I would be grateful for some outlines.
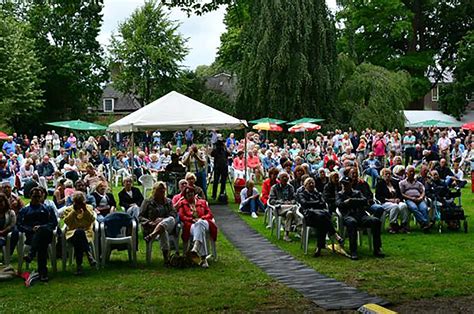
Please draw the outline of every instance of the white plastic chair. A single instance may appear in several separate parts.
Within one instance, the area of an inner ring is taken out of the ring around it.
[[[301,238],[301,245],[304,251],[304,254],[307,254],[308,250],[309,240],[309,234],[311,230],[317,231],[316,230],[316,229],[317,228],[306,225],[306,222],[304,217],[302,213],[301,212],[301,207],[299,207],[296,212],[296,214],[300,217],[302,221]]]
[[[146,260],[147,264],[150,264],[152,259],[153,242],[159,242],[159,235],[154,241],[150,241],[146,242]],[[179,252],[179,236],[177,235],[172,235],[168,234],[170,244],[172,243],[174,247],[175,251],[175,252],[178,256]]]
[[[272,211],[273,211],[272,215],[273,215],[275,220],[276,220],[276,231],[277,239],[280,240],[281,236],[281,232],[283,217],[279,215],[278,214],[276,207],[270,205],[269,207],[272,207]],[[273,237],[273,231],[275,227],[275,222],[274,223],[272,220],[270,230],[271,228],[271,234]],[[300,206],[299,204],[295,204],[296,210],[297,211],[299,210]]]
[[[143,195],[146,199],[148,190],[152,190],[155,181],[152,175],[145,174],[145,175],[140,176],[139,181],[142,185],[143,189]]]
[[[24,260],[24,257],[28,251],[29,253],[30,246],[25,243],[26,239],[26,235],[21,232],[19,233],[18,250],[17,248],[18,254],[18,272],[21,273]],[[57,263],[56,250],[57,236],[57,232],[58,231],[54,230],[52,240],[48,247],[48,253],[52,268],[53,272],[57,272]],[[26,263],[26,269],[29,270],[29,263]]]
[[[9,232],[6,237],[6,242],[4,246],[2,247],[3,255],[3,260],[5,265],[9,265],[11,261],[10,247],[11,245],[11,237],[12,233],[10,232]]]
[[[265,210],[264,217],[264,225],[265,225],[267,229],[272,229],[273,221],[273,215],[275,208],[267,202],[267,206]]]
[[[69,259],[69,265],[72,265],[72,263],[74,252],[74,246],[66,240],[67,225],[65,225],[62,230],[62,271],[66,271],[68,261]],[[99,245],[99,224],[96,220],[93,227],[94,237],[93,242],[89,243],[92,249],[92,253],[97,262],[96,267],[98,270],[99,266],[99,251],[98,253]]]
[[[120,244],[124,244],[128,246],[128,255],[130,261],[135,267],[137,263],[136,248],[136,232],[137,224],[134,218],[131,222],[132,229],[131,231],[131,235],[126,235],[126,227],[122,227],[121,232],[119,236],[114,238],[106,236],[106,226],[103,222],[100,224],[101,242],[101,248],[102,252],[101,257],[101,262],[103,268],[106,262],[110,259],[112,249],[112,245]]]

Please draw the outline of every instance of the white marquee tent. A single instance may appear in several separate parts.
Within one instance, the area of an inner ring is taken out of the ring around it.
[[[171,92],[110,125],[107,131],[120,133],[127,132],[133,132],[147,130],[170,130],[172,131],[191,127],[195,129],[239,129],[247,126],[246,120],[240,120],[183,95],[175,91]]]

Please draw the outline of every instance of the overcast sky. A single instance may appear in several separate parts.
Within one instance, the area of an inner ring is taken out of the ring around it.
[[[214,61],[220,41],[220,35],[226,30],[222,20],[226,9],[222,8],[218,10],[201,16],[192,16],[188,18],[186,14],[177,9],[170,10],[170,18],[181,23],[179,30],[184,37],[188,38],[187,46],[191,49],[183,64],[193,70],[197,65],[210,64]],[[143,4],[145,0],[104,0],[103,23],[99,38],[99,42],[104,46],[108,45],[112,33],[117,31],[118,24],[128,18],[132,12]],[[334,9],[336,0],[327,0],[329,8]]]

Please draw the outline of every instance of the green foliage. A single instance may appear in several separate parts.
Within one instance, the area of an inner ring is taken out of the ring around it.
[[[238,98],[237,113],[242,118],[252,119],[264,116],[276,116],[285,120],[292,120],[305,116],[327,117],[334,100],[334,87],[336,72],[335,30],[334,25],[324,1],[300,0],[292,0],[270,1],[258,0],[253,2],[250,8],[250,20],[244,26],[245,49],[240,78],[240,94]]]
[[[229,99],[229,97],[223,93],[211,90],[205,90],[201,98],[201,102],[214,108],[218,110],[226,113],[230,115],[236,115],[236,110],[235,103]]]
[[[372,1],[358,0],[351,1],[339,1],[341,10],[337,13],[337,20],[345,27],[340,32],[338,47],[341,52],[346,52],[359,63],[366,62],[385,67],[391,70],[405,70],[409,72],[412,78],[412,89],[413,99],[420,99],[431,89],[431,85],[426,77],[426,73],[429,68],[441,68],[436,75],[436,79],[440,79],[446,67],[455,58],[457,42],[473,27],[474,2],[470,0],[442,1],[432,0],[376,0]]]
[[[344,58],[341,59],[341,69],[339,73],[340,80],[339,105],[336,111],[336,120],[345,127],[351,127],[359,130],[368,127],[380,130],[384,130],[398,128],[402,128],[404,124],[403,112],[410,99],[410,76],[405,72],[392,72],[382,67],[376,66],[366,63],[356,66],[351,64]]]
[[[243,26],[250,21],[250,11],[251,1],[247,0],[239,0],[235,4],[228,7],[224,22],[226,26],[226,32],[221,35],[221,43],[217,55],[217,62],[231,73],[240,73],[241,66],[243,59],[246,43],[243,34]]]
[[[34,0],[26,8],[25,17],[31,24],[30,37],[35,39],[35,50],[44,69],[42,75],[45,104],[44,110],[31,124],[34,130],[38,130],[38,121],[45,121],[71,119],[83,117],[88,107],[96,106],[99,101],[102,90],[100,86],[106,79],[106,75],[102,57],[103,52],[97,39],[102,21],[102,0],[96,0],[82,1],[78,0],[64,1],[56,0],[48,1]]]
[[[4,113],[0,117],[0,127],[2,131],[16,130],[17,131],[23,131],[27,130],[24,125],[26,121],[37,120],[36,116],[43,106],[43,102],[41,98],[43,93],[39,86],[41,82],[39,78],[42,69],[34,50],[34,41],[27,36],[28,24],[17,19],[7,7],[7,4],[0,4],[0,111]]]
[[[169,7],[180,7],[181,9],[189,14],[194,13],[198,15],[201,15],[208,12],[213,11],[223,5],[232,5],[241,1],[239,0],[188,0],[184,1],[176,0],[166,0],[162,2]]]
[[[467,99],[472,99],[474,95],[474,31],[470,31],[459,44],[459,48],[454,62],[453,63],[455,80],[453,83],[443,86],[440,91],[440,97],[439,99],[440,107],[443,112],[451,114],[458,118],[464,113],[469,102]]]
[[[133,12],[130,18],[119,25],[119,36],[112,36],[110,51],[113,63],[119,64],[119,70],[114,80],[114,84],[118,90],[140,96],[141,104],[147,104],[155,99],[160,97],[175,88],[182,71],[179,63],[184,60],[188,50],[185,46],[186,40],[177,31],[178,25],[169,19],[162,6],[157,4],[157,0],[148,1],[140,8]]]

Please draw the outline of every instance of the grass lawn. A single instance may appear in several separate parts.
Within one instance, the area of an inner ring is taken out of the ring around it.
[[[248,224],[279,247],[319,272],[347,283],[368,292],[382,297],[394,303],[399,303],[426,298],[462,296],[472,294],[472,284],[474,280],[474,269],[471,264],[474,258],[474,196],[471,192],[471,188],[469,184],[463,191],[463,205],[469,217],[469,233],[446,231],[440,234],[434,230],[429,234],[424,234],[412,223],[412,234],[389,235],[386,231],[382,234],[383,250],[388,256],[384,259],[376,259],[372,257],[367,244],[367,236],[364,236],[364,244],[359,250],[360,261],[352,261],[347,258],[323,250],[323,257],[315,258],[311,254],[315,247],[315,238],[310,238],[309,255],[304,255],[298,239],[294,238],[294,242],[288,244],[282,240],[278,241],[263,225],[263,213],[256,220],[247,215],[240,215]],[[238,211],[238,204],[230,204],[233,210]]]
[[[38,283],[30,288],[24,288],[23,280],[17,279],[0,283],[0,312],[93,312],[192,312],[251,311],[310,311],[317,308],[296,292],[276,282],[244,258],[220,233],[217,245],[219,261],[210,263],[210,269],[193,268],[189,269],[164,269],[158,243],[154,248],[152,265],[145,265],[145,244],[141,236],[138,255],[138,268],[129,266],[126,252],[112,252],[111,263],[104,268],[97,271],[85,266],[86,273],[85,277],[75,277],[70,266],[66,272],[62,272],[60,263],[56,274],[50,273],[50,282],[46,284]],[[13,265],[16,266],[16,251],[13,258]],[[120,188],[114,188],[113,194],[117,194]]]

